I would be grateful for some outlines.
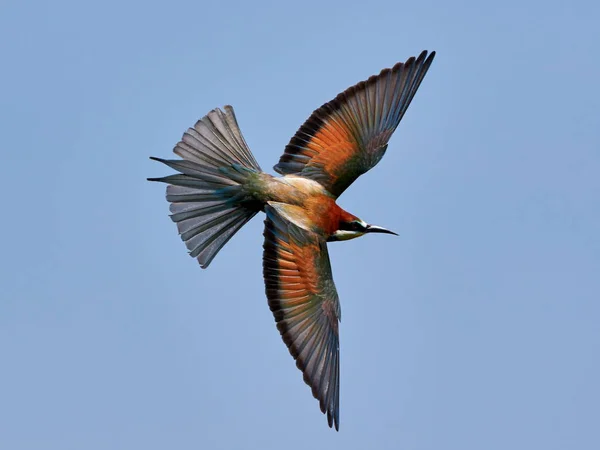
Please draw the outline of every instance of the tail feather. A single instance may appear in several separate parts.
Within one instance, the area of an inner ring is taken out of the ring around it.
[[[233,195],[239,191],[239,186],[225,187],[218,191],[211,190],[191,189],[186,187],[174,185],[168,185],[166,193],[166,198],[168,202],[182,203],[191,202],[207,202],[217,200],[222,200],[224,195],[228,196],[229,192]]]
[[[218,109],[212,111],[184,133],[183,137],[173,150],[183,160],[167,160],[154,157],[150,158],[166,165],[180,173],[159,178],[149,178],[150,181],[157,181],[169,184],[167,188],[166,197],[170,204],[171,218],[177,225],[181,238],[185,243],[191,256],[197,258],[203,269],[207,267],[219,251],[237,231],[258,212],[256,204],[242,188],[248,177],[261,171],[260,167],[249,150],[239,128],[233,109],[227,105],[224,112]]]
[[[185,233],[182,233],[182,238],[186,238],[186,244],[190,252],[190,256],[197,258],[203,268],[207,267],[218,252],[237,231],[252,218],[256,214],[248,215],[245,211],[237,210],[218,217]]]
[[[204,167],[197,163],[188,161],[170,160],[165,160],[154,157],[149,158],[160,162],[180,172],[182,175],[170,176],[176,180],[182,177],[182,176],[195,181],[203,181],[208,184],[219,184],[227,186],[228,185],[232,186],[240,183],[239,182],[224,174],[218,170],[211,167]],[[162,182],[165,179],[161,179]]]
[[[241,133],[232,106],[225,106],[225,113],[219,109],[215,109],[196,123],[194,127],[187,130],[182,139],[173,150],[174,153],[186,160],[195,162],[215,168],[237,164],[261,171],[260,167],[251,153]]]
[[[173,203],[170,208],[172,213],[170,217],[174,222],[179,223],[190,219],[204,217],[225,211],[229,212],[232,209],[230,204],[221,200],[216,201],[197,203],[186,203],[182,205],[181,204]]]
[[[215,189],[219,186],[221,188],[231,186],[235,186],[235,183],[232,183],[227,180],[217,179],[213,178],[208,175],[204,176],[201,178],[180,174],[176,174],[158,178],[148,178],[149,181],[154,181],[166,183],[173,185],[202,190],[207,189]]]

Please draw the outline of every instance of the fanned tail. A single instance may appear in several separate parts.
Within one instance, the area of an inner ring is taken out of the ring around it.
[[[171,203],[170,208],[172,220],[177,223],[178,230],[189,251],[191,257],[196,257],[202,268],[206,268],[220,250],[236,232],[261,209],[244,193],[243,186],[248,178],[261,172],[260,168],[249,149],[241,133],[232,106],[224,106],[225,113],[219,109],[213,110],[185,132],[182,139],[172,151],[183,160],[167,160],[151,157],[151,159],[161,162],[179,172],[178,174],[147,180],[167,183],[166,199]]]

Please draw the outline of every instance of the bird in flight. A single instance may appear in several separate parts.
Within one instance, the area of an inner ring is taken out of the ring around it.
[[[290,141],[274,170],[282,176],[276,177],[263,172],[246,144],[231,106],[213,110],[186,131],[173,152],[182,159],[170,160],[151,157],[175,170],[177,174],[148,180],[167,183],[166,198],[170,205],[171,216],[191,256],[197,259],[202,268],[207,268],[218,252],[240,228],[260,211],[265,213],[263,272],[268,302],[280,334],[328,421],[329,426],[339,430],[339,340],[338,327],[341,314],[339,298],[332,277],[327,242],[348,240],[370,233],[396,233],[368,223],[338,206],[336,199],[360,176],[376,165],[384,155],[390,138],[400,122],[434,59],[435,52],[423,51],[417,58],[413,57],[351,87],[313,112]]]

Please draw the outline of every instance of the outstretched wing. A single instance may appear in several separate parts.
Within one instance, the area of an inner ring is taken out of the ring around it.
[[[405,113],[434,58],[435,51],[427,56],[427,51],[423,51],[418,58],[411,57],[404,63],[399,63],[390,69],[385,69],[379,74],[348,89],[329,102],[318,108],[300,128],[287,146],[279,162],[274,168],[280,175],[293,174],[303,176],[319,182],[332,194],[337,197],[358,177],[376,165],[385,153],[389,139]]]
[[[303,372],[304,380],[312,389],[313,396],[319,400],[321,411],[327,415],[329,426],[335,425],[336,430],[339,430],[339,343],[338,324],[340,317],[340,307],[337,293],[332,276],[326,241],[317,234],[302,229],[282,218],[271,206],[267,205],[266,210],[263,268],[268,302],[282,337],[294,359],[298,368]]]

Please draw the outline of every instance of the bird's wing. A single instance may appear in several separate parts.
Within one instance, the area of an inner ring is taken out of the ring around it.
[[[329,258],[325,239],[315,233],[302,229],[281,217],[272,206],[267,205],[265,209],[267,216],[265,222],[263,268],[268,302],[282,337],[294,359],[298,368],[303,372],[304,380],[311,388],[314,397],[319,400],[321,411],[327,415],[329,425],[339,429],[339,342],[338,325],[340,318],[340,306],[336,289],[333,281]]]
[[[319,182],[332,194],[337,197],[359,176],[375,166],[383,156],[387,147],[387,143],[405,113],[434,58],[435,51],[427,56],[427,51],[423,51],[418,58],[411,57],[406,62],[396,64],[392,69],[385,69],[379,74],[348,89],[329,102],[318,108],[300,128],[287,146],[278,164],[274,168],[280,175],[293,174],[303,176]]]

